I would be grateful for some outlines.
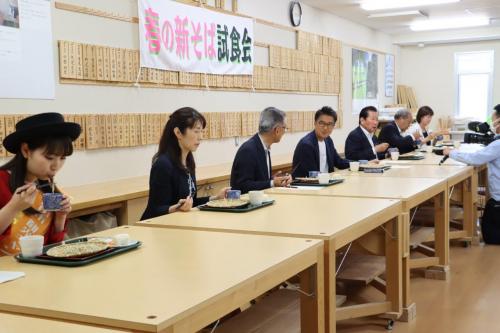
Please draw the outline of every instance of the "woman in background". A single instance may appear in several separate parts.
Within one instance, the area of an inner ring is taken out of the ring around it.
[[[428,129],[429,124],[431,123],[434,112],[429,106],[423,106],[419,108],[416,117],[416,122],[410,126],[406,133],[412,133],[419,132],[422,138],[421,140],[422,144],[431,145],[432,141],[435,138],[441,135],[450,133],[446,129],[432,132]]]
[[[158,152],[154,155],[150,175],[149,183],[150,187],[147,207],[140,220],[144,220],[178,211],[187,212],[193,207],[204,204],[210,200],[225,198],[228,188],[222,189],[217,196],[209,197],[197,197],[195,170],[195,164],[193,153],[199,147],[202,137],[202,132],[206,125],[206,121],[202,114],[190,107],[185,107],[175,111],[170,117],[165,127],[160,140]]]

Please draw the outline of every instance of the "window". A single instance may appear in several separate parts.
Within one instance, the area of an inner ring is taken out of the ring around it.
[[[456,117],[468,117],[483,121],[486,119],[492,107],[493,72],[494,66],[494,51],[481,51],[479,52],[473,52],[455,53],[455,71],[456,93]]]

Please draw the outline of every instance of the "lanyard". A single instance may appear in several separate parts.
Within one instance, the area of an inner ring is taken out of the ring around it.
[[[194,197],[196,193],[196,184],[194,182],[192,177],[190,173],[188,171],[188,181],[189,197],[194,198]]]

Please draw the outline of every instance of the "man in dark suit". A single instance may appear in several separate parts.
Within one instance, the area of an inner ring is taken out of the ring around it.
[[[407,110],[400,110],[396,112],[394,117],[395,121],[391,122],[382,128],[378,139],[382,142],[387,142],[391,148],[398,148],[400,154],[408,153],[414,150],[417,146],[416,142],[421,136],[418,131],[406,136],[401,135],[410,127],[413,120],[413,117],[411,112]]]
[[[364,160],[385,159],[385,153],[389,146],[389,143],[380,143],[375,134],[378,126],[378,110],[373,106],[367,106],[362,109],[359,115],[359,126],[348,134],[345,144],[345,156],[347,159],[356,161]]]
[[[315,129],[300,140],[295,149],[293,159],[293,177],[308,177],[309,171],[318,171],[322,173],[329,173],[334,171],[334,167],[341,169],[345,169],[349,167],[349,161],[341,158],[337,152],[330,136],[337,120],[337,113],[330,107],[326,106],[315,112]]]
[[[261,190],[273,187],[288,186],[292,180],[290,175],[283,175],[279,171],[273,178],[270,151],[271,145],[280,141],[286,130],[286,116],[284,112],[273,107],[269,107],[261,112],[259,123],[259,133],[254,135],[239,148],[234,159],[231,172],[231,185],[232,189],[240,190],[244,193],[254,190]]]

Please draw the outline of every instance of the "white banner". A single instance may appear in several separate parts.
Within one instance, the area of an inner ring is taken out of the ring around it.
[[[174,1],[138,0],[139,16],[140,50],[140,59],[141,67],[145,67],[168,70],[189,72],[218,74],[251,75],[253,71],[254,51],[253,20],[232,15],[222,14],[206,9],[178,3]]]

